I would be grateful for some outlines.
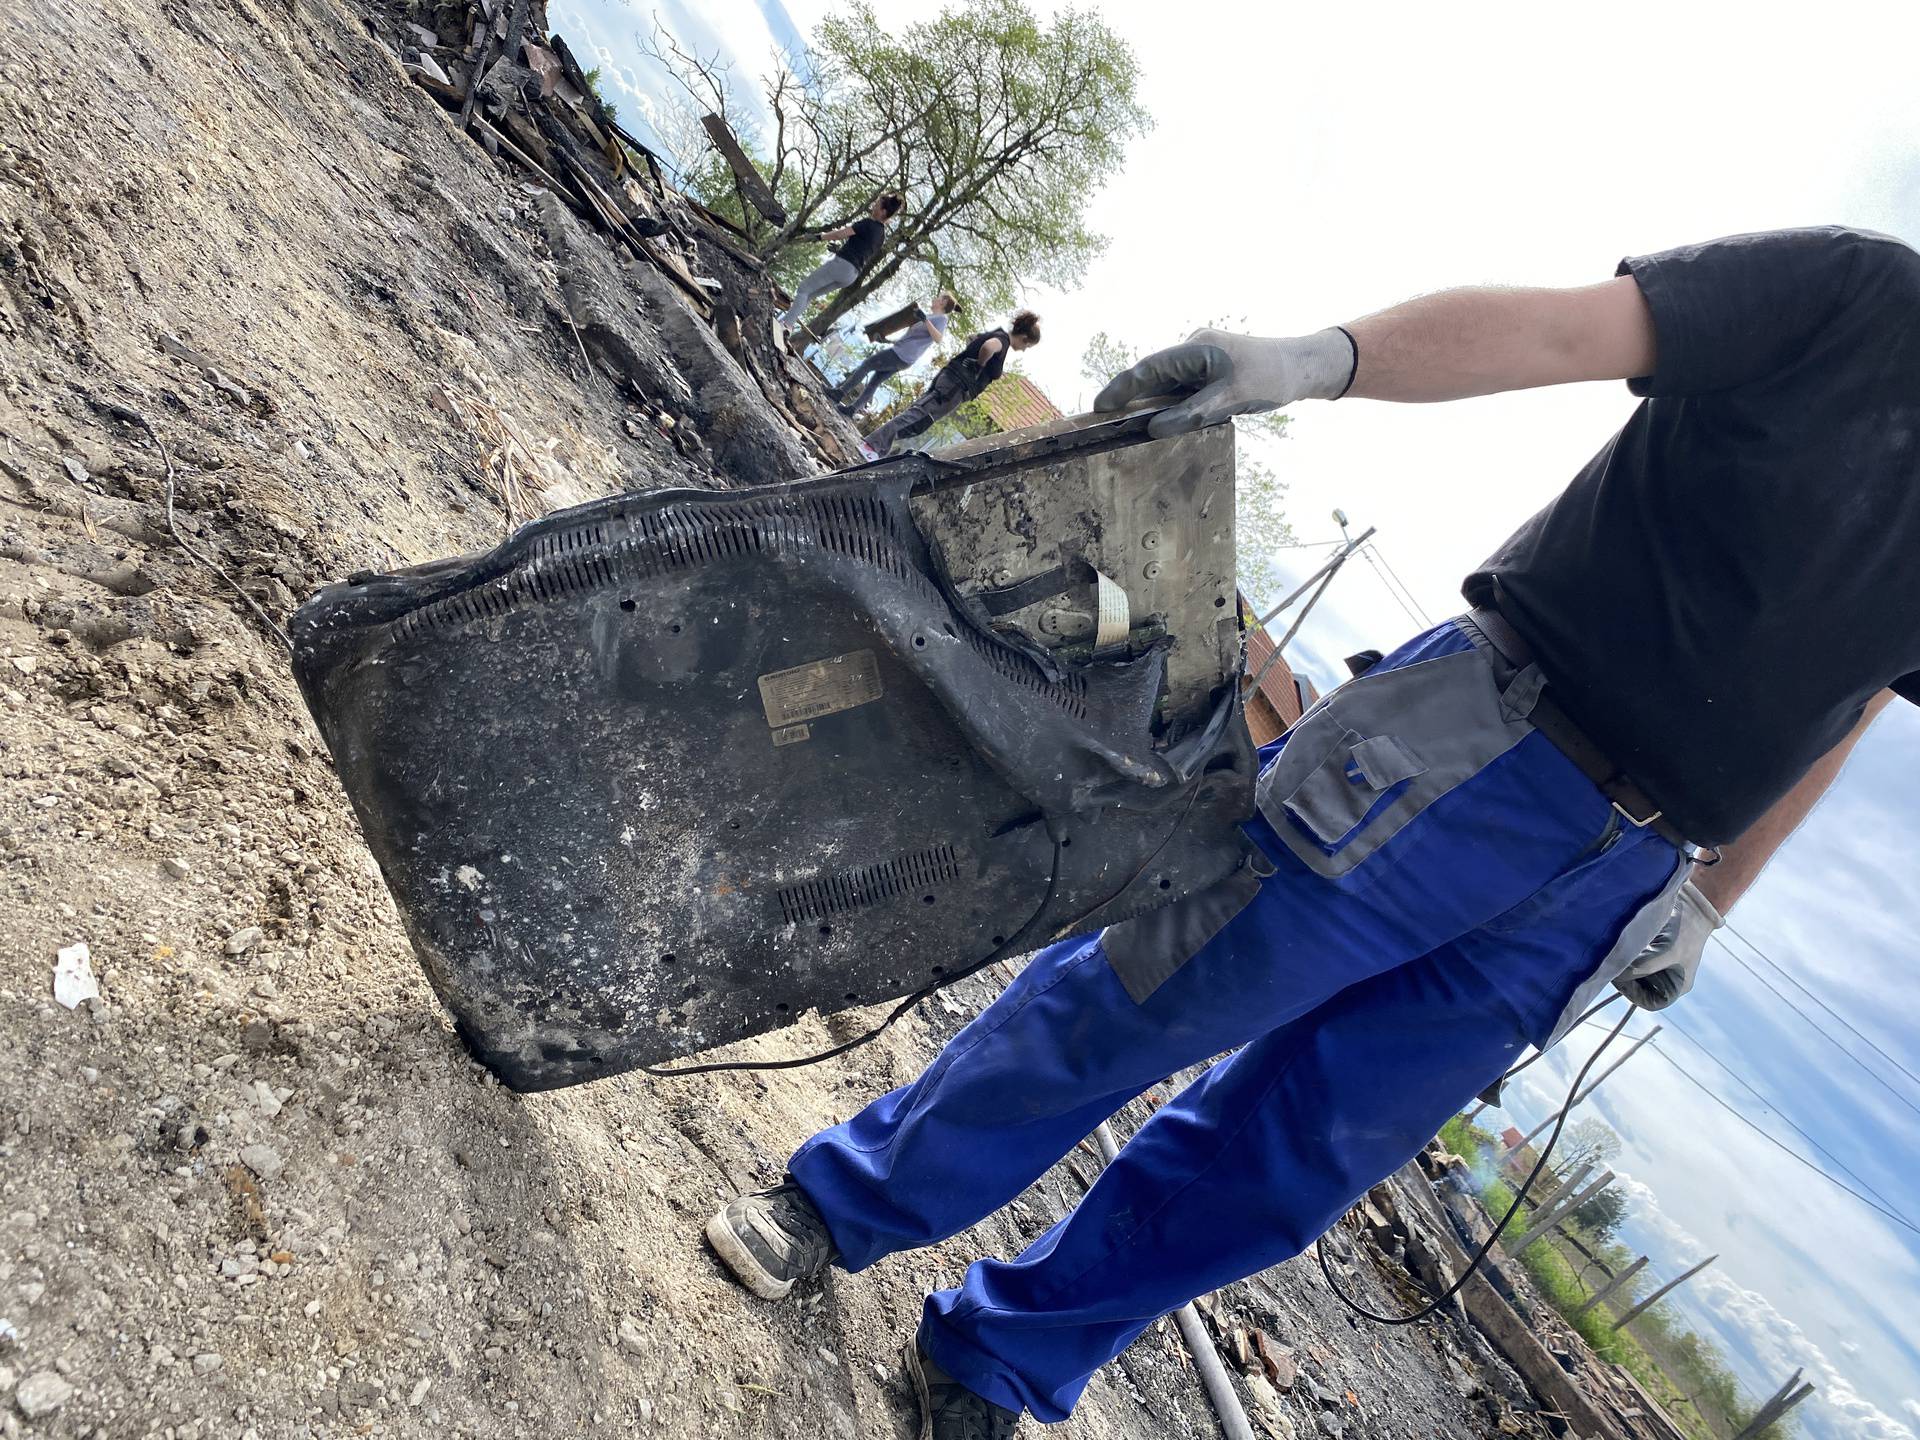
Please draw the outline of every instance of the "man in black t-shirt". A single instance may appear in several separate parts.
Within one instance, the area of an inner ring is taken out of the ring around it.
[[[1012,1435],[1019,1411],[1062,1421],[1095,1370],[1179,1303],[1298,1253],[1531,1046],[1552,1046],[1611,985],[1652,1009],[1684,993],[1712,927],[1828,784],[1871,716],[1894,695],[1920,697],[1920,253],[1887,236],[1833,227],[1735,237],[1623,261],[1614,279],[1572,290],[1476,289],[1437,293],[1303,338],[1259,339],[1206,330],[1135,365],[1100,392],[1096,410],[1178,395],[1149,425],[1161,437],[1307,399],[1434,401],[1581,381],[1627,380],[1643,402],[1565,490],[1466,581],[1468,612],[1415,637],[1319,701],[1262,755],[1249,873],[1099,934],[1046,946],[920,1078],[802,1144],[781,1187],[732,1200],[707,1227],[714,1249],[745,1285],[771,1299],[835,1263],[849,1270],[962,1231],[1021,1192],[1102,1119],[1182,1067],[1226,1054],[1141,1126],[1074,1211],[1015,1259],[975,1261],[958,1287],[931,1294],[907,1356],[934,1436]]]
[[[899,194],[887,193],[874,199],[868,215],[848,226],[824,232],[820,238],[841,242],[838,249],[804,279],[796,289],[791,305],[779,318],[782,328],[790,334],[815,299],[850,285],[880,254],[884,245],[886,223],[901,209],[903,202]]]
[[[920,435],[959,406],[982,393],[1003,371],[1008,353],[1036,346],[1040,339],[1039,317],[1032,311],[1020,311],[1006,328],[976,334],[935,376],[918,400],[868,435],[865,444],[871,458],[884,458],[898,441]]]

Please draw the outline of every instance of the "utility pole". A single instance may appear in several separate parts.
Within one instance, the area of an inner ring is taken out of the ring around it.
[[[1536,1214],[1541,1214],[1555,1205],[1561,1197],[1583,1183],[1596,1167],[1597,1161],[1587,1160],[1563,1182],[1556,1177],[1533,1203]]]
[[[1812,1382],[1801,1383],[1803,1371],[1797,1370],[1738,1433],[1732,1440],[1751,1440],[1781,1418],[1791,1409],[1812,1394],[1815,1388]]]
[[[1536,1213],[1534,1223],[1507,1251],[1514,1256],[1520,1255],[1536,1241],[1545,1236],[1584,1204],[1611,1184],[1615,1178],[1614,1173],[1609,1169],[1581,1191],[1567,1195],[1564,1201],[1557,1200],[1554,1206]]]
[[[1689,1279],[1712,1264],[1718,1258],[1717,1254],[1708,1257],[1658,1289],[1616,1320],[1611,1328],[1617,1330],[1623,1328],[1658,1301]]]
[[[1250,690],[1256,694],[1266,673],[1279,659],[1286,646],[1298,632],[1307,616],[1324,593],[1339,570],[1364,543],[1376,533],[1376,527],[1370,526],[1358,539],[1348,539],[1334,555],[1284,599],[1256,622],[1257,628],[1262,628],[1291,606],[1309,589],[1313,590],[1300,612],[1252,679]],[[1344,516],[1341,520],[1344,534]]]
[[[1538,1135],[1552,1125],[1563,1115],[1589,1097],[1608,1078],[1624,1065],[1639,1049],[1657,1036],[1664,1027],[1657,1025],[1652,1030],[1635,1041],[1628,1051],[1570,1099],[1566,1106],[1550,1115],[1537,1125],[1506,1152],[1508,1157],[1514,1156]]]
[[[1575,1310],[1571,1318],[1576,1319],[1614,1294],[1649,1263],[1649,1257],[1643,1254],[1602,1288],[1594,1293]]]

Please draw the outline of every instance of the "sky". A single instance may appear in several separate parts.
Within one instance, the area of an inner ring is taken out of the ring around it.
[[[1920,5],[1835,0],[1816,6],[1674,2],[1638,11],[1596,4],[1475,6],[1115,3],[1093,6],[1140,57],[1142,101],[1157,121],[1088,210],[1111,244],[1071,295],[1036,287],[1022,298],[1044,317],[1045,342],[1022,357],[1028,373],[1069,412],[1092,399],[1079,359],[1095,331],[1148,350],[1218,316],[1258,335],[1309,332],[1433,289],[1466,283],[1583,284],[1608,277],[1621,256],[1735,232],[1829,221],[1869,226],[1920,244]],[[1920,1428],[1920,1238],[1790,1159],[1684,1077],[1681,1066],[1735,1111],[1892,1210],[1920,1224],[1920,1089],[1731,937],[1711,948],[1696,992],[1664,1017],[1663,1034],[1588,1103],[1626,1139],[1618,1170],[1637,1199],[1628,1237],[1666,1278],[1713,1252],[1721,1258],[1676,1301],[1725,1348],[1750,1395],[1768,1394],[1799,1365],[1821,1388],[1797,1414],[1813,1440],[1917,1440]],[[1306,403],[1266,456],[1289,487],[1288,514],[1300,542],[1338,539],[1332,508],[1379,528],[1378,554],[1412,594],[1405,607],[1368,559],[1349,564],[1288,654],[1324,688],[1354,649],[1395,646],[1425,617],[1457,613],[1459,580],[1559,489],[1632,409],[1624,385],[1594,385],[1430,406]],[[1920,839],[1920,715],[1898,703],[1873,728],[1835,789],[1730,918],[1738,931],[1907,1070],[1920,1075],[1920,886],[1910,881]],[[599,56],[624,117],[645,122],[667,91],[637,50],[654,17],[701,51],[727,54],[744,82],[815,26],[828,0],[554,0],[552,23]],[[1522,1078],[1503,1118],[1529,1127],[1554,1107],[1599,1034],[1584,1030]],[[936,11],[936,0],[872,0],[883,25],[897,28]],[[1275,555],[1287,575],[1304,576],[1325,552],[1302,548]],[[1820,1037],[1801,1010],[1839,1037],[1856,1058]],[[1831,1153],[1818,1157],[1789,1121]]]

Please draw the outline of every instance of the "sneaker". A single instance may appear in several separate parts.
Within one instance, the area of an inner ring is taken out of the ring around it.
[[[862,457],[869,462],[877,461],[881,458],[875,450],[865,442],[861,442],[857,448]]]
[[[769,1301],[784,1299],[796,1283],[822,1275],[838,1253],[818,1211],[798,1185],[787,1182],[768,1190],[734,1198],[709,1220],[704,1233],[718,1256],[731,1272],[752,1293]]]
[[[919,1440],[1014,1440],[1020,1413],[995,1405],[955,1381],[913,1340],[904,1349],[904,1366],[915,1388],[920,1408]]]

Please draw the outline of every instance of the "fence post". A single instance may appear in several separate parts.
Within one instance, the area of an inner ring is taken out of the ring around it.
[[[1655,1291],[1614,1322],[1612,1329],[1621,1329],[1638,1316],[1677,1287],[1712,1264],[1718,1258],[1717,1254],[1708,1257]]]
[[[1593,1294],[1574,1311],[1572,1318],[1577,1318],[1611,1296],[1648,1264],[1649,1257],[1642,1255],[1601,1289]]]

